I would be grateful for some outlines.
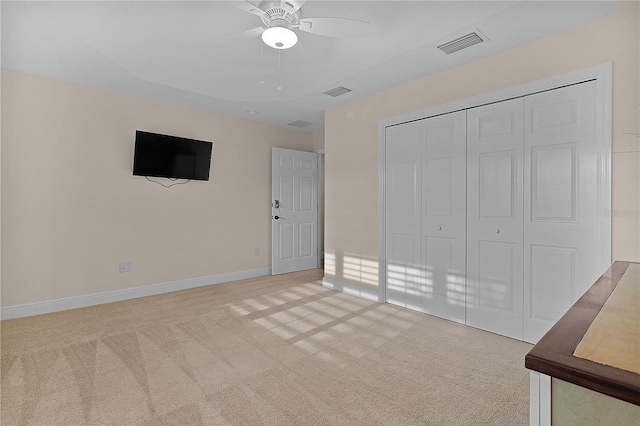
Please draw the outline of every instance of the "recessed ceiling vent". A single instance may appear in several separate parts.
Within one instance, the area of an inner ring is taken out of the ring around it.
[[[473,32],[461,37],[439,46],[437,48],[447,54],[451,54],[472,46],[480,43],[484,41],[477,33]]]
[[[313,124],[313,123],[307,121],[301,120],[297,120],[290,123],[288,123],[288,126],[296,127],[300,128]]]
[[[353,90],[340,86],[335,88],[328,91],[324,92],[324,94],[329,96],[336,97],[343,95],[352,91]]]

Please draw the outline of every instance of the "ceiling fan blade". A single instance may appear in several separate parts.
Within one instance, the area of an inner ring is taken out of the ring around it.
[[[293,60],[299,63],[305,63],[308,59],[307,53],[305,48],[300,40],[297,42],[292,48],[284,50],[284,54],[288,56]]]
[[[291,10],[292,9],[294,13],[295,12],[301,8],[306,2],[308,0],[281,0],[281,7],[284,8],[285,4],[289,4]]]
[[[257,27],[234,35],[222,40],[214,45],[214,47],[221,48],[225,48],[230,47],[243,42],[250,40],[259,36],[266,30],[262,27]]]
[[[304,18],[300,20],[299,30],[323,36],[343,38],[363,38],[367,36],[370,30],[371,24],[368,22],[346,18]]]
[[[231,2],[231,5],[237,8],[253,14],[257,16],[261,17],[265,15],[264,11],[259,8],[247,0],[242,0],[244,1],[237,1]]]

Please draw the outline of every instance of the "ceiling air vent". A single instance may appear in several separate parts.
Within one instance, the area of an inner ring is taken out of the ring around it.
[[[478,44],[484,41],[477,33],[473,32],[466,35],[439,46],[437,48],[447,54],[451,54],[477,44]]]
[[[290,123],[288,123],[288,126],[296,127],[300,128],[313,124],[313,123],[307,121],[301,120],[297,120]]]
[[[337,97],[347,93],[351,92],[353,90],[340,86],[335,88],[325,92],[323,93],[328,96]]]

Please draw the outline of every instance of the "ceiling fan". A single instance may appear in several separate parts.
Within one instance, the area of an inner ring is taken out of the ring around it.
[[[264,43],[273,48],[282,50],[290,48],[296,45],[299,40],[293,29],[323,36],[341,38],[363,38],[368,35],[370,28],[370,22],[347,18],[330,17],[302,18],[300,10],[307,0],[291,0],[271,1],[265,0],[256,5],[248,1],[248,0],[232,2],[232,5],[260,17],[264,26],[254,28],[229,37],[219,42],[215,46],[221,48],[229,47],[250,39],[261,36]]]

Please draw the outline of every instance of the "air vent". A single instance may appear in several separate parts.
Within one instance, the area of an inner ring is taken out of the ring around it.
[[[302,120],[297,120],[290,123],[288,123],[288,126],[296,127],[300,128],[313,124],[313,123]]]
[[[343,95],[352,91],[353,90],[340,86],[335,88],[328,91],[324,92],[324,94],[329,96],[336,97]]]
[[[480,43],[484,41],[477,33],[473,32],[454,40],[437,47],[446,54],[451,54]]]

